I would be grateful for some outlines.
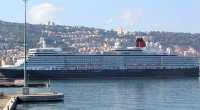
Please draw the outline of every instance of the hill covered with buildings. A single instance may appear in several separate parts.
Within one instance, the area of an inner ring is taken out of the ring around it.
[[[34,48],[40,46],[39,41],[41,36],[43,36],[47,42],[48,47],[61,47],[64,51],[69,52],[79,53],[86,54],[101,54],[102,52],[109,51],[116,48],[122,48],[131,47],[135,46],[135,41],[136,37],[143,37],[148,44],[153,47],[160,49],[164,51],[169,50],[174,53],[181,55],[194,56],[200,56],[200,34],[198,33],[194,34],[190,33],[164,32],[155,31],[147,32],[125,32],[120,28],[116,30],[108,30],[95,28],[91,27],[77,26],[71,26],[57,25],[53,22],[49,22],[48,25],[38,25],[28,24],[27,28],[28,32],[28,42],[27,44],[28,48]],[[2,63],[7,63],[12,64],[23,55],[23,35],[24,31],[22,23],[15,23],[0,21],[0,50],[1,60],[6,61]]]

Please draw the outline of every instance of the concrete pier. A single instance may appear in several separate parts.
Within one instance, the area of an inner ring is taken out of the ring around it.
[[[15,110],[17,106],[18,103],[21,102],[19,103],[34,102],[42,102],[57,101],[63,101],[64,99],[64,94],[60,93],[37,93],[39,94],[34,94],[26,95],[18,94],[8,95],[0,94],[0,110]]]
[[[63,101],[64,99],[64,94],[62,93],[41,93],[39,94],[22,95],[19,95],[18,98],[20,102],[41,102],[56,101]]]
[[[9,100],[11,98],[5,97],[0,97],[0,110],[4,110],[3,109]]]
[[[8,81],[0,80],[0,87],[7,87],[5,88],[12,87],[22,87],[25,85],[22,83],[20,83],[12,81]],[[28,86],[31,87],[46,87],[47,85],[47,83],[29,83]]]
[[[14,110],[16,108],[17,102],[17,97],[16,99],[15,95],[13,95],[9,94],[11,95],[6,95],[2,93],[0,95],[0,110]]]
[[[15,110],[17,106],[18,100],[18,98],[17,97],[14,97],[10,98],[10,99],[7,103],[3,109],[4,110]]]

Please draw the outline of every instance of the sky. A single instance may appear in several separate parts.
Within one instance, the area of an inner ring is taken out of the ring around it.
[[[53,21],[57,24],[77,26],[86,26],[99,28],[110,29],[116,29],[119,27],[121,27],[128,31],[162,31],[179,32],[183,32],[200,33],[200,0],[29,0],[28,5],[28,22],[35,24],[47,24],[48,21]],[[14,22],[23,22],[24,18],[24,14],[23,7],[24,5],[23,0],[1,0],[0,7],[0,20]]]

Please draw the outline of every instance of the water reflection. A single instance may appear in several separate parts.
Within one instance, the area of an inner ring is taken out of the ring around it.
[[[76,80],[58,81],[54,81],[53,87],[57,90],[65,93],[65,101],[62,103],[56,103],[42,104],[32,103],[20,105],[17,110],[47,110],[89,110],[93,109],[98,110],[169,110],[173,109],[180,110],[189,110],[187,109],[198,110],[200,107],[200,97],[199,78],[181,78],[179,79],[118,79],[84,80]]]

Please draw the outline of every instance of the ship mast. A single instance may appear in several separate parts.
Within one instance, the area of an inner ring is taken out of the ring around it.
[[[27,69],[26,71],[27,67],[26,68],[27,64],[26,66],[27,60],[26,62],[27,58],[26,60],[27,56],[26,58],[27,54],[26,56],[27,50],[27,38],[26,40],[27,36],[27,4],[28,0],[23,0],[24,2],[24,61],[25,59],[24,66],[24,84],[23,93],[24,95],[28,95],[29,94],[29,90],[27,82],[28,81],[27,78],[28,80],[27,75]]]

